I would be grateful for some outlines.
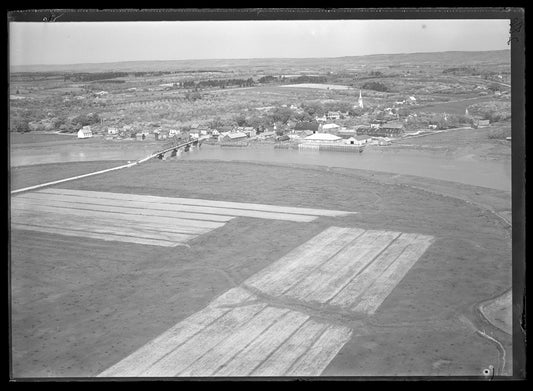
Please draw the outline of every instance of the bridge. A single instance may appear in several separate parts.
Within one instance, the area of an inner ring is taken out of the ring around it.
[[[210,137],[201,137],[197,139],[191,139],[180,143],[180,140],[177,139],[173,140],[172,145],[166,146],[162,149],[153,153],[149,156],[143,159],[138,161],[138,164],[154,158],[163,159],[164,155],[170,152],[171,156],[175,156],[182,147],[185,152],[187,152],[192,148],[201,146],[203,141],[208,139]]]

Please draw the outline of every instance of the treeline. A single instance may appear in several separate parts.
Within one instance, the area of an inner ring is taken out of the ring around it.
[[[81,81],[84,82],[91,81],[104,80],[113,79],[121,77],[127,77],[129,73],[123,72],[100,72],[98,73],[77,73],[69,75],[64,75],[64,79],[65,81],[69,80],[77,82]]]
[[[463,67],[455,67],[447,68],[442,71],[443,74],[464,75],[478,75],[481,73],[473,67],[469,67],[465,66]]]
[[[295,78],[291,78],[290,81],[293,83],[326,83],[328,79],[324,76],[311,76],[303,75]]]
[[[229,86],[249,87],[254,85],[254,82],[252,78],[246,79],[216,79],[212,80],[190,81],[186,81],[182,83],[183,87],[192,89],[203,88],[208,88],[212,87],[225,88]]]
[[[258,82],[263,84],[270,83],[279,82],[302,83],[327,83],[327,76],[312,76],[304,75],[295,77],[275,76],[268,75],[262,77],[258,79]]]

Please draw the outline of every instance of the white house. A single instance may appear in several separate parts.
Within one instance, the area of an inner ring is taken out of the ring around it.
[[[89,138],[93,137],[93,134],[91,130],[90,126],[84,126],[78,131],[77,136],[79,138]]]
[[[118,134],[118,129],[115,127],[108,127],[107,132],[109,134]]]
[[[361,135],[357,136],[358,135],[350,137],[349,138],[344,140],[345,143],[348,144],[353,145],[357,145],[359,146],[364,145],[370,142],[372,138],[369,136]]]
[[[342,138],[328,133],[316,133],[304,138],[305,143],[306,142],[313,143],[325,143],[338,142],[342,140]]]
[[[179,130],[174,129],[170,129],[169,132],[169,136],[172,136],[181,134],[181,131]]]
[[[331,123],[333,124],[323,124],[321,128],[322,131],[326,131],[330,132],[332,131],[336,131],[341,128],[340,127],[339,125],[335,124]]]

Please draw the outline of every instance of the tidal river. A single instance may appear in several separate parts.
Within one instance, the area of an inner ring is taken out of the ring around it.
[[[204,144],[200,149],[182,153],[176,158],[168,160],[168,164],[173,164],[182,159],[189,160],[210,160],[268,162],[292,164],[304,164],[359,169],[417,176],[456,182],[506,191],[511,191],[511,160],[480,160],[469,158],[458,159],[414,150],[388,150],[384,147],[368,148],[362,153],[352,153],[317,151],[305,151],[274,149],[272,145],[265,145],[246,148],[213,146]],[[69,145],[55,145],[52,151],[49,147],[11,148],[10,153],[11,166],[17,166],[49,163],[106,160],[139,160],[157,149],[157,145],[134,142],[126,144],[118,143],[97,143]]]

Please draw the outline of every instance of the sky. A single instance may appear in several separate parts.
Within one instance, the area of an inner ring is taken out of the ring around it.
[[[325,20],[287,21],[197,21],[141,22],[57,22],[53,23],[9,22],[9,56],[11,66],[94,63],[129,61],[178,60],[191,59],[289,58],[308,58],[354,56],[378,54],[454,51],[479,51],[508,49],[509,20],[441,20]]]

